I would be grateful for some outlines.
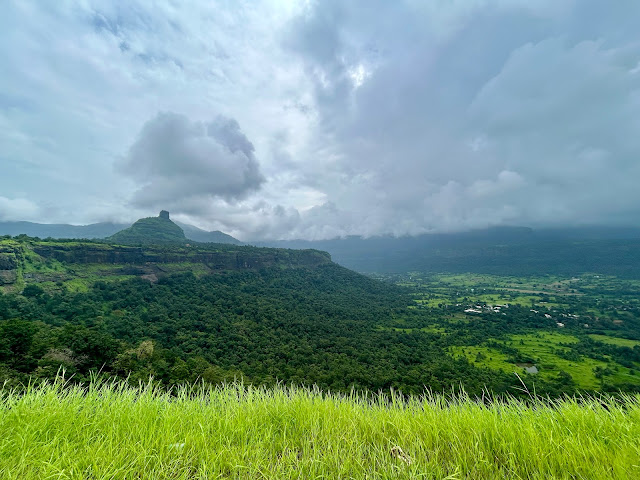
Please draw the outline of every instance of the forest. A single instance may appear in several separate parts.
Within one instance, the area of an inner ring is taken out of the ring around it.
[[[510,377],[474,367],[465,360],[442,355],[442,347],[433,335],[417,335],[378,328],[396,316],[406,314],[408,297],[400,289],[366,278],[335,265],[326,265],[313,270],[284,270],[266,269],[259,272],[232,273],[197,277],[192,274],[178,274],[161,280],[156,284],[137,279],[120,282],[97,282],[86,292],[62,292],[50,294],[36,285],[27,285],[21,294],[0,295],[1,345],[0,356],[6,377],[25,382],[29,374],[41,378],[53,378],[61,366],[78,381],[88,381],[91,372],[128,377],[133,381],[146,380],[151,376],[168,385],[201,379],[213,383],[241,378],[246,382],[271,385],[279,381],[318,386],[337,391],[348,391],[353,388],[376,390],[393,387],[410,392],[421,392],[425,385],[438,391],[461,385],[477,393],[486,386],[497,391],[504,391],[513,383]]]
[[[637,288],[627,284],[629,302],[623,306],[597,295],[606,291],[604,279],[597,291],[592,284],[571,284],[571,291],[581,287],[588,295],[565,295],[561,292],[526,293],[535,287],[522,284],[519,290],[486,278],[413,276],[369,278],[332,263],[325,263],[289,269],[280,264],[262,268],[203,272],[177,271],[151,281],[132,268],[129,276],[91,277],[91,283],[77,284],[73,278],[57,282],[29,283],[27,278],[21,292],[9,289],[0,295],[0,366],[2,377],[12,385],[25,385],[31,380],[53,379],[61,370],[76,383],[88,382],[93,374],[126,379],[134,384],[151,378],[166,387],[199,381],[215,384],[237,380],[250,384],[271,386],[280,383],[311,386],[335,392],[396,390],[408,394],[461,391],[480,396],[485,391],[518,395],[527,390],[554,396],[581,391],[639,391],[640,342],[635,345],[632,335],[638,328],[639,308],[633,300]],[[537,358],[551,344],[553,358]],[[488,305],[511,302],[501,313]],[[603,342],[601,338],[622,340],[626,337],[631,344]],[[524,368],[536,365],[540,374],[528,374]],[[563,320],[562,336],[558,336],[558,318]],[[478,313],[464,312],[471,306],[479,308]],[[595,304],[605,313],[593,314]],[[588,331],[583,327],[586,320],[593,325]],[[264,249],[245,247],[258,254]]]

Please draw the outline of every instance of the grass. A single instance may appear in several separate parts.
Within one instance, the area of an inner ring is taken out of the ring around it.
[[[566,349],[560,344],[571,344],[580,341],[575,336],[552,332],[538,332],[530,334],[510,335],[507,344],[511,347],[516,348],[525,355],[532,358],[539,371],[536,377],[550,380],[561,371],[569,373],[579,388],[587,390],[599,390],[601,381],[595,376],[594,368],[599,367],[603,369],[613,367],[615,372],[606,379],[618,383],[640,384],[640,377],[632,374],[630,369],[617,364],[613,364],[585,357],[575,360],[568,360],[557,355],[557,350]],[[482,366],[507,372],[518,372],[522,375],[523,368],[509,362],[509,356],[483,345],[457,346],[449,347],[449,352],[455,356],[464,356],[476,366]],[[632,346],[640,342],[597,335],[589,335],[596,340],[607,339],[611,343],[621,346]]]
[[[571,335],[548,332],[541,332],[536,334],[524,335],[511,335],[511,345],[525,354],[535,358],[542,377],[549,377],[563,370],[570,374],[580,388],[591,390],[597,390],[600,386],[600,381],[595,377],[594,368],[599,367],[603,369],[613,366],[611,364],[590,358],[584,357],[576,361],[564,359],[556,354],[556,350],[563,349],[560,343],[575,343],[579,340]],[[608,380],[636,384],[640,384],[640,378],[630,374],[630,369],[614,364],[616,371]]]
[[[636,346],[640,345],[640,341],[610,336],[596,334],[592,334],[588,336],[597,341],[605,343],[622,347],[626,347],[633,348]]]
[[[524,375],[524,369],[508,362],[509,357],[506,355],[493,349],[483,346],[453,346],[448,349],[455,356],[464,356],[472,363],[477,366],[482,366],[511,373],[512,372],[517,372],[522,375]],[[485,357],[481,358],[478,362],[478,353]]]
[[[423,306],[433,308],[443,304],[449,305],[458,303],[505,304],[528,306],[536,304],[543,304],[547,307],[568,306],[563,300],[564,295],[576,295],[571,292],[578,279],[564,279],[554,276],[530,277],[516,277],[479,274],[445,274],[441,273],[423,274],[416,272],[412,272],[406,275],[411,279],[405,279],[397,284],[412,287],[422,290],[414,294],[416,303]],[[546,297],[549,301],[543,302]]]
[[[476,479],[517,478],[540,479],[555,478],[607,479],[638,478],[640,470],[640,396],[628,396],[622,404],[606,398],[566,399],[550,402],[535,401],[530,406],[518,401],[495,401],[487,406],[464,397],[447,401],[438,396],[404,399],[397,397],[339,397],[302,389],[279,388],[268,390],[233,385],[218,388],[180,389],[168,395],[149,385],[134,389],[122,384],[94,384],[86,389],[57,384],[29,388],[25,394],[3,391],[0,406],[0,476],[4,479],[194,479],[217,478],[254,479],[330,479],[401,478]]]
[[[426,327],[420,328],[404,328],[393,326],[394,327],[381,326],[377,326],[375,330],[382,331],[391,331],[409,333],[417,332],[434,333],[440,335],[450,335],[445,328],[440,326],[437,324],[433,324]],[[404,323],[403,319],[397,319],[396,322],[398,324]]]
[[[541,332],[536,334],[520,335],[511,335],[511,346],[516,348],[524,354],[534,358],[536,364],[540,370],[539,376],[543,377],[552,376],[561,371],[569,373],[580,388],[592,390],[598,390],[600,383],[593,371],[595,367],[607,368],[608,364],[604,362],[584,357],[579,360],[567,360],[557,355],[555,351],[567,349],[560,344],[578,343],[578,339],[570,335],[547,332]]]

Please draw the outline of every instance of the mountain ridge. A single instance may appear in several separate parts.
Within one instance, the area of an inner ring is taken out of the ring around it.
[[[0,236],[11,236],[26,235],[30,237],[65,239],[104,239],[132,226],[134,224],[128,223],[102,222],[84,225],[58,224],[50,224],[25,221],[7,221],[0,223]],[[206,243],[218,243],[240,245],[244,243],[232,236],[220,231],[207,231],[182,222],[174,222],[184,231],[187,239],[197,242]]]
[[[368,273],[400,273],[412,271],[433,272],[469,272],[508,275],[532,274],[541,272],[570,275],[598,271],[602,273],[627,277],[640,277],[640,227],[591,227],[533,229],[525,227],[499,227],[456,233],[425,234],[411,237],[376,236],[367,238],[356,236],[317,241],[295,240],[255,242],[254,245],[276,248],[311,248],[329,252],[335,262],[359,272]]]

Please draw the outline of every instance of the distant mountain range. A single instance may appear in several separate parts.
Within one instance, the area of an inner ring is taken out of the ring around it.
[[[296,249],[314,249],[328,252],[336,263],[363,273],[404,273],[412,271],[433,272],[472,272],[511,275],[549,274],[570,275],[592,272],[629,277],[640,278],[640,227],[606,227],[594,226],[590,227],[533,229],[524,227],[499,227],[456,233],[428,234],[410,237],[381,236],[365,238],[357,236],[319,241],[294,240],[288,241],[256,241],[251,243],[256,246]],[[100,223],[83,226],[21,222],[0,222],[0,235],[15,235],[24,234],[34,237],[103,239],[122,244],[184,243],[188,242],[242,244],[238,239],[219,231],[208,232],[193,226],[156,217],[140,220],[134,224]]]
[[[574,274],[594,272],[640,278],[640,228],[636,227],[595,227],[533,229],[521,227],[499,227],[456,233],[428,234],[410,237],[381,236],[366,238],[355,236],[330,240],[314,241],[293,240],[289,241],[252,242],[258,246],[304,249],[310,248],[329,252],[335,262],[354,270],[367,273],[404,273],[412,271],[433,272],[473,272],[505,275],[556,274]]]
[[[64,224],[44,224],[21,221],[15,222],[0,222],[0,235],[7,235],[16,236],[22,234],[32,237],[47,238],[53,238],[104,239],[132,226],[131,224],[105,222],[79,226]],[[183,230],[186,239],[203,243],[222,243],[240,245],[240,241],[231,236],[220,231],[206,231],[197,227],[179,222],[173,222]]]

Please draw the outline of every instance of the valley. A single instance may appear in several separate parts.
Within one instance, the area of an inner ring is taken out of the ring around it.
[[[343,1],[8,0],[0,11],[0,480],[556,480],[639,480],[640,468],[640,1]]]
[[[423,312],[432,320],[422,325],[414,321],[408,329],[404,320],[392,327],[398,331],[432,331],[449,337],[449,352],[456,357],[464,357],[476,367],[486,367],[534,379],[563,379],[567,387],[595,391],[636,390],[640,385],[640,281],[595,274],[565,277],[551,275],[524,277],[477,274],[424,274],[414,272],[404,275],[380,275],[376,277],[411,289],[415,304],[412,308]],[[535,373],[528,373],[531,367],[535,367]]]
[[[640,364],[640,282],[635,275],[582,272],[567,265],[550,274],[486,270],[477,264],[467,272],[410,269],[405,273],[358,273],[334,262],[328,252],[197,242],[187,239],[182,229],[162,215],[141,220],[106,240],[43,239],[23,236],[0,238],[0,408],[0,470],[15,478],[313,478],[581,478],[633,478],[637,470]]]
[[[17,385],[29,378],[51,379],[61,367],[83,383],[96,371],[135,382],[152,376],[166,386],[203,379],[213,384],[238,377],[256,385],[273,385],[279,382],[315,386],[332,391],[375,391],[393,388],[408,394],[462,390],[477,396],[485,389],[500,393],[519,395],[521,388],[553,396],[582,392],[635,392],[640,390],[640,310],[639,295],[640,281],[597,274],[517,276],[471,273],[422,273],[361,275],[333,263],[326,252],[215,244],[180,243],[123,245],[98,241],[43,240],[23,236],[4,238],[0,243],[0,315],[4,344],[0,359],[5,378]]]

